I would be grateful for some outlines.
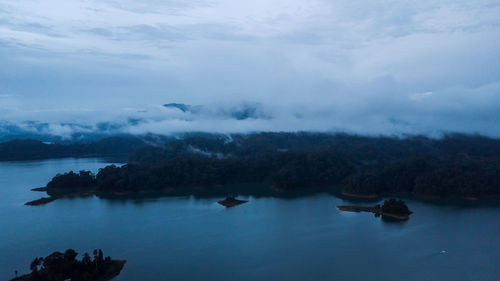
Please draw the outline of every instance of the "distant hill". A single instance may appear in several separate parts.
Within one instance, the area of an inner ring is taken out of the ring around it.
[[[164,107],[169,108],[175,108],[181,110],[183,112],[191,111],[189,110],[193,107],[190,105],[188,105],[180,103],[167,103],[169,104],[164,104]]]
[[[89,143],[45,143],[39,140],[28,139],[14,140],[0,143],[0,161],[15,161],[69,157],[85,157],[126,156],[134,150],[146,144],[143,139],[132,137],[110,137]]]
[[[40,140],[44,142],[59,143],[69,143],[78,142],[82,143],[89,142],[94,142],[104,138],[110,137],[110,135],[117,136],[117,135],[126,137],[131,136],[120,132],[120,130],[127,126],[137,124],[138,120],[130,119],[125,123],[101,122],[94,125],[95,126],[84,125],[73,123],[62,123],[58,124],[42,122],[26,121],[18,123],[0,122],[0,142],[4,142],[21,139],[33,139]],[[56,133],[53,128],[54,127],[61,127],[70,133]]]
[[[222,107],[224,106],[215,107],[211,107],[203,105],[191,105],[180,103],[169,103],[162,105],[167,108],[177,109],[185,113],[204,115],[217,118],[228,119],[242,120],[251,119],[267,119],[270,117],[269,114],[264,111],[262,104],[258,103],[253,103],[247,102],[232,106]]]

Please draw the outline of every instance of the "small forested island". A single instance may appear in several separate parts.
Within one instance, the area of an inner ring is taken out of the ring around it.
[[[227,197],[223,200],[218,201],[219,204],[224,206],[227,207],[232,207],[245,203],[249,202],[245,200],[240,200],[236,199],[233,197]]]
[[[285,196],[292,193],[324,192],[341,193],[347,196],[372,197],[389,196],[393,194],[403,194],[429,198],[454,198],[477,199],[500,196],[500,140],[480,136],[448,135],[438,140],[420,136],[401,138],[377,137],[366,137],[342,134],[288,133],[260,133],[258,134],[222,136],[218,135],[204,135],[188,136],[182,139],[169,139],[159,144],[139,147],[129,155],[128,163],[120,167],[111,165],[101,169],[95,175],[87,171],[71,172],[55,176],[46,186],[47,194],[55,198],[86,195],[111,196],[144,193],[165,194],[169,195],[222,196],[227,194],[265,196]],[[45,199],[37,202],[47,202],[51,200]]]
[[[382,206],[378,205],[372,207],[358,206],[337,206],[338,209],[342,211],[361,212],[369,212],[384,216],[402,220],[407,220],[412,213],[404,201],[392,198],[393,199],[385,200]]]
[[[81,260],[76,259],[78,254],[73,249],[67,249],[64,253],[58,252],[54,252],[46,257],[35,258],[30,265],[31,273],[27,274],[11,279],[11,281],[62,281],[66,280],[79,281],[105,281],[110,280],[119,275],[126,262],[125,260],[112,260],[109,256],[104,258],[102,250],[94,250],[92,259],[88,253],[84,254]]]

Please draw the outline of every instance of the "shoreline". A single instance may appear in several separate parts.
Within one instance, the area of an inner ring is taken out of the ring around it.
[[[419,200],[429,200],[433,201],[455,199],[459,199],[469,201],[476,201],[487,200],[491,199],[500,198],[500,194],[495,194],[478,196],[466,195],[460,196],[456,195],[444,196],[429,195],[416,193],[412,192],[388,193],[380,194],[362,194],[346,192],[342,191],[340,194],[347,197],[366,199],[376,199],[384,197],[394,196],[399,197],[405,197],[409,196]]]
[[[341,195],[349,197],[357,198],[374,199],[381,197],[380,195],[376,194],[362,194],[346,192],[342,191],[341,194]]]
[[[353,198],[377,200],[385,197],[392,196],[400,198],[412,198],[418,200],[433,202],[447,202],[451,200],[462,200],[467,202],[478,203],[485,202],[499,197],[499,195],[469,196],[454,196],[442,197],[412,193],[382,194],[359,194],[343,191],[339,192],[332,188],[318,189],[313,189],[289,190],[278,192],[272,188],[264,188],[249,189],[245,184],[243,189],[239,188],[234,189],[232,185],[225,187],[208,188],[198,187],[177,188],[171,187],[156,190],[118,191],[98,191],[96,186],[86,191],[80,190],[73,193],[67,193],[65,189],[52,189],[51,195],[27,202],[23,205],[37,206],[46,204],[61,198],[70,198],[91,196],[94,195],[101,199],[122,199],[132,198],[136,196],[159,197],[168,197],[191,196],[203,198],[215,198],[225,196],[232,193],[242,196],[267,197],[283,198],[294,197],[306,197],[310,195],[321,193],[326,193],[338,198],[346,200]],[[32,188],[31,190],[36,192],[49,191],[46,187]]]
[[[409,219],[412,212],[409,214],[397,214],[384,212],[380,209],[378,209],[374,207],[354,206],[340,205],[341,206],[337,206],[337,209],[342,211],[355,212],[368,212],[376,214],[383,216],[394,218],[401,220],[407,220]]]

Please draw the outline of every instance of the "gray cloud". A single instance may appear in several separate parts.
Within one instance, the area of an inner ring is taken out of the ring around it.
[[[47,132],[67,135],[81,127],[60,124],[82,124],[82,128],[100,130],[99,125],[111,121],[113,130],[136,133],[168,133],[185,130],[215,131],[302,130],[337,130],[374,134],[438,133],[453,131],[500,136],[496,125],[500,120],[500,5],[493,0],[467,1],[421,1],[415,2],[387,1],[259,0],[241,3],[227,0],[185,1],[80,1],[54,0],[43,2],[5,0],[0,3],[0,62],[0,93],[16,93],[16,96],[0,98],[0,120],[17,124],[33,120],[51,125]],[[187,116],[154,108],[168,102],[203,104],[216,111],[241,105],[244,100],[260,103],[269,118],[241,120],[225,119],[210,113]],[[141,108],[137,113],[123,108]],[[142,120],[133,124],[128,120]]]

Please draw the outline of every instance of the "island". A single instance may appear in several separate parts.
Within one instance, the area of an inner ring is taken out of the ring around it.
[[[236,199],[233,197],[227,197],[223,200],[218,201],[219,204],[224,206],[228,208],[231,207],[232,207],[245,203],[249,202],[245,200],[240,200]]]
[[[337,210],[338,209],[342,211],[359,212],[369,212],[377,214],[375,215],[380,215],[400,220],[408,220],[410,215],[413,213],[409,209],[404,201],[392,198],[393,199],[385,200],[383,206],[377,205],[372,207],[360,206],[337,206]]]
[[[46,257],[35,258],[30,265],[31,273],[27,274],[11,279],[11,281],[61,281],[65,280],[80,281],[108,281],[119,275],[126,262],[125,260],[112,260],[109,256],[104,258],[103,253],[101,249],[97,249],[93,251],[93,258],[87,253],[84,254],[81,260],[76,259],[78,253],[71,249],[67,249],[64,253],[58,252],[54,252]]]

